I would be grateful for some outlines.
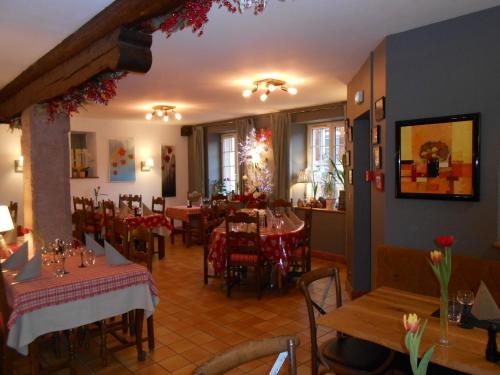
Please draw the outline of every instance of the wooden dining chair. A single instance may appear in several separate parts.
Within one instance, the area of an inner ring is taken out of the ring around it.
[[[311,271],[311,252],[312,254],[311,245],[312,221],[312,208],[306,210],[304,218],[304,226],[302,234],[302,237],[295,247],[292,250],[290,259],[290,263],[291,267],[294,271],[302,274]]]
[[[84,230],[85,233],[93,233],[95,240],[100,240],[102,227],[100,217],[98,213],[96,212],[93,199],[82,197],[81,201],[83,205],[83,213],[85,225]]]
[[[296,347],[300,344],[299,338],[295,336],[279,336],[258,340],[254,340],[242,343],[231,349],[218,355],[200,366],[191,374],[196,375],[217,375],[226,373],[246,363],[251,362],[266,357],[283,353],[287,353],[288,369],[287,375],[297,375]],[[281,362],[279,356],[275,363]],[[277,371],[272,373],[279,373]]]
[[[161,197],[154,197],[153,195],[152,199],[151,210],[154,214],[158,214],[165,215],[166,207],[166,202],[165,198]],[[161,234],[157,232],[153,232],[153,240],[156,239],[158,244],[158,251],[159,259],[164,258],[166,251],[166,240],[165,236]]]
[[[212,231],[223,222],[224,218],[217,215],[217,207],[202,207],[199,215],[200,228],[204,252],[203,260],[204,278],[204,283],[208,285],[208,279],[216,276],[209,273],[209,269],[208,258],[211,240]]]
[[[257,298],[261,299],[264,261],[260,245],[260,236],[259,215],[250,215],[242,212],[238,212],[233,215],[226,216],[226,277],[227,297],[231,297],[231,289],[241,278],[241,269],[253,268],[255,276]]]
[[[388,369],[394,357],[394,351],[376,344],[337,332],[337,336],[318,345],[318,332],[315,313],[326,314],[326,300],[330,293],[331,285],[335,286],[335,304],[337,308],[342,307],[342,300],[339,270],[333,267],[317,269],[302,275],[298,282],[298,286],[305,299],[309,319],[311,346],[311,359],[312,375],[318,375],[320,364],[336,374],[342,375],[369,374],[382,374]]]
[[[129,207],[132,209],[142,209],[142,195],[130,195],[129,198]]]
[[[73,196],[73,206],[74,212],[83,212],[84,210],[84,198],[82,197]]]
[[[123,206],[126,206],[130,208],[130,202],[129,204],[130,196],[131,195],[125,194],[119,194],[119,208]]]
[[[113,225],[116,214],[115,209],[115,205],[113,201],[109,200],[103,200],[101,205],[102,209],[103,221],[104,232],[104,236],[107,241],[111,243],[113,236]]]

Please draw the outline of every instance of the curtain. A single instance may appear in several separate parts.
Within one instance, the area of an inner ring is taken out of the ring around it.
[[[203,195],[206,195],[205,186],[205,148],[204,131],[203,127],[193,127],[193,131],[188,140],[188,180],[189,192],[197,191]]]
[[[288,113],[277,113],[271,115],[271,125],[272,143],[274,158],[274,198],[281,199],[289,200],[290,196],[290,141],[291,115]]]
[[[236,126],[238,141],[238,152],[239,150],[239,143],[245,141],[247,136],[255,127],[253,118],[246,119],[241,119],[236,121]],[[245,166],[239,163],[238,168],[239,191],[242,195],[244,192],[244,188],[243,179],[242,179],[246,172],[245,170]]]

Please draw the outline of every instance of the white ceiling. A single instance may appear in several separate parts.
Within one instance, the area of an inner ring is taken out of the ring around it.
[[[155,104],[176,104],[185,117],[177,124],[192,124],[309,105],[346,100],[346,85],[375,46],[387,35],[462,15],[500,4],[500,0],[288,0],[269,0],[269,5],[262,15],[254,16],[252,10],[240,15],[232,15],[223,9],[213,8],[203,36],[199,38],[186,29],[168,39],[160,32],[155,33],[153,45],[153,68],[145,75],[131,75],[119,83],[118,96],[107,106],[90,106],[79,115],[84,117],[137,119],[141,123],[147,108]],[[64,0],[0,0],[0,88],[6,84],[37,59],[111,2],[107,0],[70,1]],[[282,92],[273,92],[266,103],[261,103],[255,94],[248,100],[241,96],[245,81],[250,82],[257,78],[271,76],[293,81],[299,92],[295,97]]]

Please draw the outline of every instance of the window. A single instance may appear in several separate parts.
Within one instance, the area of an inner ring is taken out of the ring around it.
[[[236,187],[238,179],[238,169],[237,146],[237,138],[236,134],[230,133],[232,134],[223,134],[221,137],[222,171],[222,177],[225,183],[226,190],[229,192],[233,191],[237,191]]]
[[[335,172],[330,162],[330,159],[334,160],[335,164],[340,171],[343,171],[342,158],[345,152],[345,134],[343,121],[337,121],[311,125],[308,128],[308,167],[313,178],[319,185],[316,197],[328,195],[323,191],[322,180],[330,172]],[[344,190],[343,184],[335,179],[333,195],[337,196],[339,190]]]

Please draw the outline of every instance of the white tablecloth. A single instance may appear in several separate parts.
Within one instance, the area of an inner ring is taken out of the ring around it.
[[[152,315],[160,299],[152,294],[148,284],[142,284],[88,298],[58,305],[50,306],[27,313],[18,318],[9,332],[7,345],[24,355],[28,355],[28,345],[38,337],[44,334],[78,327],[107,318],[120,315],[134,309],[144,309],[147,317]]]

